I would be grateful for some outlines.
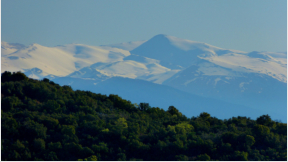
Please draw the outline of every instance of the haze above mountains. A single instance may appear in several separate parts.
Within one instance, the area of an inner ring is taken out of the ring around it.
[[[287,53],[279,52],[266,52],[260,51],[246,52],[220,48],[204,43],[187,40],[161,34],[146,41],[142,41],[100,46],[91,46],[80,44],[71,44],[53,47],[47,47],[37,44],[33,44],[27,47],[22,44],[1,42],[1,72],[8,71],[22,71],[29,77],[37,79],[48,78],[61,85],[71,85],[73,89],[89,90],[96,93],[117,94],[123,98],[137,103],[146,102],[154,106],[166,109],[172,104],[188,117],[197,116],[201,112],[205,111],[219,118],[227,118],[240,115],[255,118],[267,113],[274,119],[287,121]]]

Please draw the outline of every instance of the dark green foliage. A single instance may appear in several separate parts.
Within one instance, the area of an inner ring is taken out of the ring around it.
[[[20,72],[13,72],[13,73],[5,71],[5,72],[1,74],[1,82],[17,81],[28,80],[29,78],[24,74],[19,71]]]
[[[200,154],[202,155],[198,155],[197,158],[198,161],[210,161],[210,156],[206,154]]]
[[[233,117],[227,120],[220,120],[205,112],[201,113],[198,117],[186,118],[175,106],[170,106],[167,111],[157,107],[152,107],[147,103],[134,104],[116,95],[107,95],[96,94],[86,91],[74,91],[68,86],[62,87],[46,78],[41,81],[30,79],[20,72],[15,73],[3,72],[1,80],[1,160],[13,160],[17,161],[28,160],[68,160],[72,161],[77,160],[91,161],[100,160],[134,160],[168,161],[173,160],[223,160],[227,161],[236,160],[283,160],[287,160],[287,124],[273,121],[268,115],[261,116],[256,120],[244,117]]]
[[[257,124],[259,124],[268,126],[272,126],[273,124],[273,123],[269,115],[267,114],[268,115],[263,115],[256,119],[258,120],[256,120]]]

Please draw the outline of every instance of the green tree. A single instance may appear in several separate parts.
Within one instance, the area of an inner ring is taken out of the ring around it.
[[[15,96],[7,96],[9,97],[4,97],[6,98],[2,99],[1,107],[2,105],[1,110],[5,111],[9,111],[12,110],[17,107],[22,105],[21,99],[20,101],[19,98]]]
[[[48,149],[52,151],[59,152],[62,148],[62,146],[60,142],[53,143],[51,142],[49,143],[48,144]]]
[[[208,112],[204,112],[200,114],[200,117],[204,119],[209,119],[210,118],[210,114],[206,113]]]
[[[39,138],[35,139],[34,140],[34,148],[37,150],[45,150],[45,141],[43,139]]]
[[[210,161],[210,156],[206,154],[202,154],[197,156],[197,160],[202,161]]]
[[[239,151],[235,151],[233,155],[231,160],[240,161],[248,161],[248,153],[247,152]]]
[[[180,155],[176,155],[175,157],[177,161],[188,161],[189,160],[188,156],[181,154]]]
[[[88,147],[83,147],[81,155],[84,157],[89,157],[93,155],[94,153],[95,152]]]
[[[54,152],[52,151],[48,153],[45,158],[49,161],[57,161],[58,159],[57,154]]]
[[[250,146],[254,145],[255,141],[255,138],[254,137],[250,135],[246,135],[245,138],[245,143],[248,147],[252,147]]]
[[[114,132],[122,134],[123,130],[128,128],[128,125],[125,118],[118,118],[115,122]]]
[[[126,157],[125,153],[118,153],[117,156],[117,161],[126,161]]]
[[[72,125],[62,125],[61,133],[65,134],[69,136],[71,136],[75,135],[76,131],[75,132],[75,127]]]
[[[256,123],[257,121],[257,124],[265,125],[266,126],[270,126],[272,124],[272,120],[270,116],[267,114],[268,115],[263,115],[257,118]]]
[[[182,115],[179,111],[178,109],[173,106],[169,106],[168,111],[171,115],[176,115],[179,116],[177,115]]]
[[[181,123],[180,123],[175,126],[175,128],[178,134],[179,133],[180,133],[184,134],[188,132],[191,132],[194,128],[192,125],[187,122],[183,122]]]
[[[73,91],[70,86],[60,86],[47,79],[39,80],[21,78],[22,74],[14,74],[6,72],[3,77],[6,82],[1,81],[1,160],[23,161],[40,160],[57,160],[61,161],[88,160],[143,160],[153,161],[186,160],[223,160],[227,161],[236,160],[283,160],[287,160],[287,124],[279,122],[272,121],[269,115],[263,115],[255,120],[240,116],[222,120],[212,117],[206,112],[201,113],[198,117],[187,118],[178,111],[174,106],[170,106],[168,110],[152,107],[145,103],[135,106],[129,101],[123,99],[116,95],[107,96],[86,91]]]
[[[53,100],[49,100],[45,103],[44,108],[45,110],[50,113],[57,113],[61,112],[61,110],[60,105],[56,102],[58,101]]]
[[[84,161],[97,161],[97,156],[93,155],[89,157],[84,159]]]
[[[17,141],[15,141],[15,142],[12,146],[13,149],[20,153],[23,152],[24,152],[25,148],[25,145],[23,144],[17,139]]]

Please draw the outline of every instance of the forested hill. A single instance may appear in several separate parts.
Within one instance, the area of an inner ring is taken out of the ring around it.
[[[269,115],[264,115],[254,120],[244,117],[235,117],[225,120],[220,120],[204,112],[195,117],[189,118],[181,114],[174,106],[170,106],[167,111],[157,107],[150,107],[148,103],[134,104],[115,95],[104,95],[92,93],[88,91],[74,91],[68,86],[60,86],[47,79],[40,81],[27,78],[23,73],[18,73],[3,72],[1,80],[1,160],[155,160],[271,160],[287,161],[287,124],[272,121]]]

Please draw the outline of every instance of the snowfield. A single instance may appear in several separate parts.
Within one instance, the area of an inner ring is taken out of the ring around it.
[[[42,70],[42,74],[36,73],[43,77],[49,74],[60,76],[66,76],[73,72],[85,67],[89,66],[95,63],[100,62],[109,63],[123,60],[123,58],[130,55],[129,51],[124,50],[115,48],[105,49],[98,47],[84,45],[78,44],[72,44],[63,46],[49,47],[42,46],[38,44],[34,44],[20,49],[12,53],[8,53],[9,50],[5,50],[5,55],[1,55],[2,60],[1,65],[1,72],[7,71],[21,71],[25,72],[33,68],[37,68]]]

